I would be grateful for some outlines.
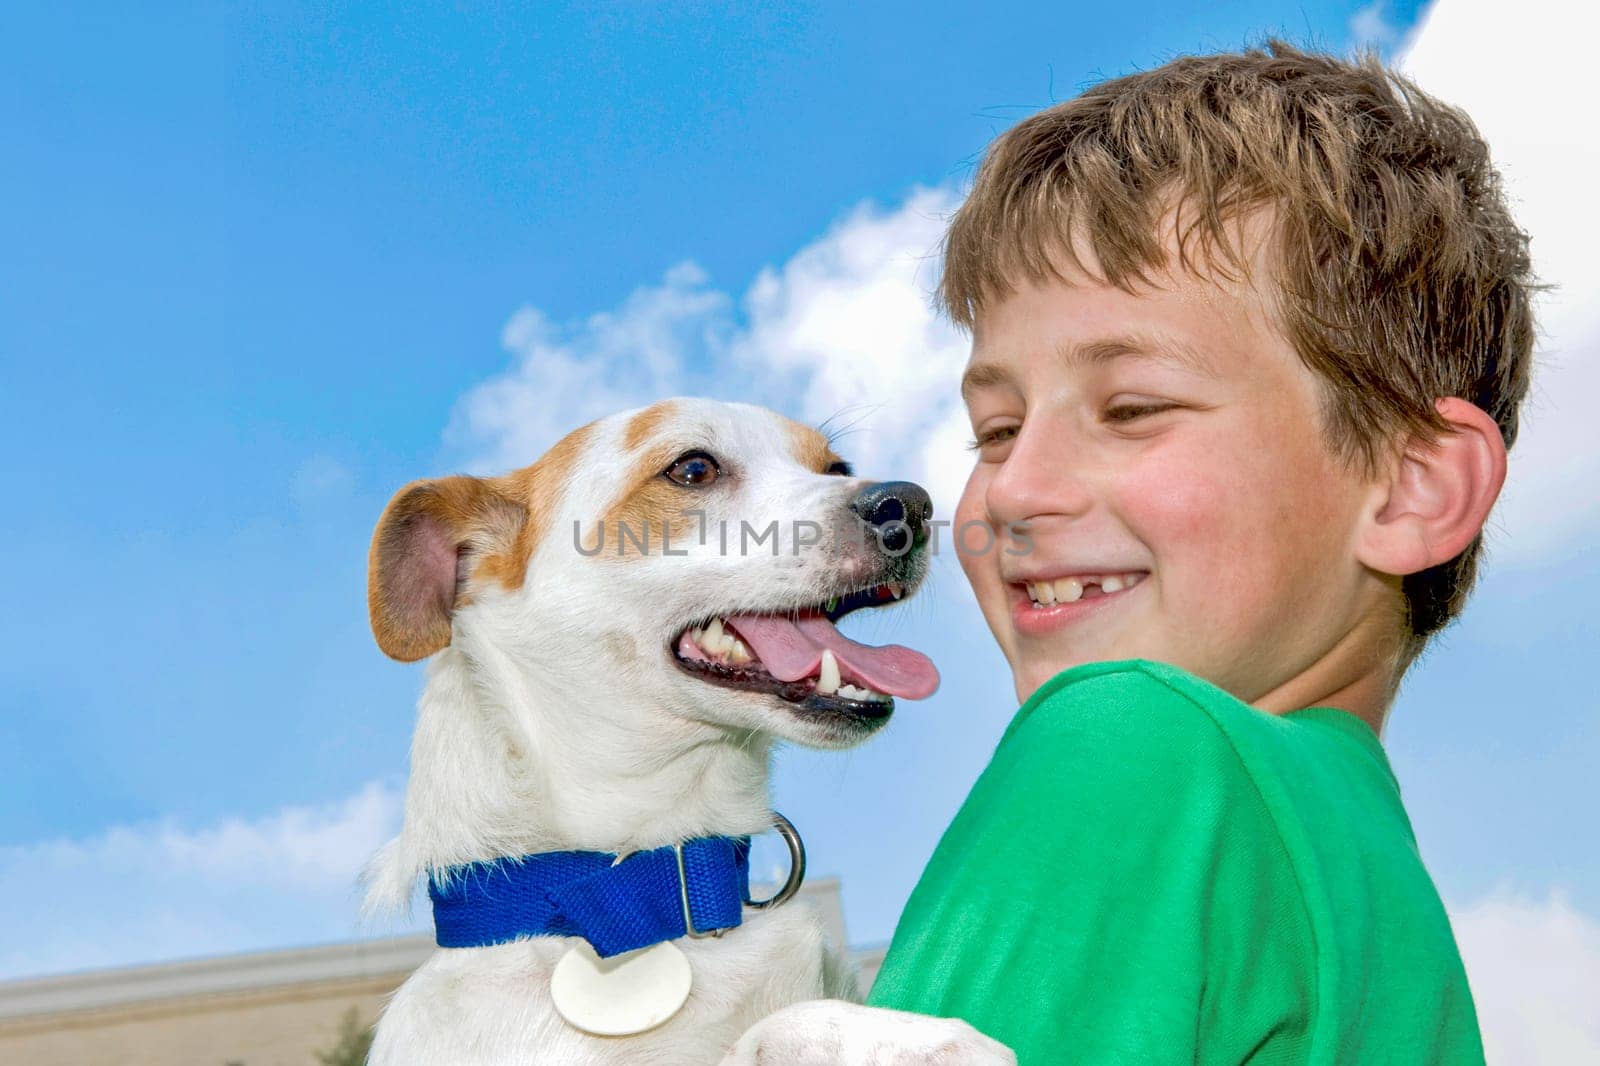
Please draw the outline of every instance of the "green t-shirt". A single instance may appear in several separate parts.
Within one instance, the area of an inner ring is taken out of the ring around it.
[[[1474,1007],[1446,913],[1421,859],[1383,748],[1370,728],[1349,713],[1327,707],[1269,716],[1176,666],[1135,660],[1075,666],[1047,682],[1016,712],[991,761],[943,837],[908,903],[868,1002],[878,1006],[962,1019],[1015,1049],[1022,1066],[1056,1063],[1456,1064],[1484,1062]]]

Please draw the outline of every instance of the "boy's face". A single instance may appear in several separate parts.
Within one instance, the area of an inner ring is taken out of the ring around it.
[[[978,318],[964,390],[979,455],[957,510],[956,525],[978,520],[998,531],[988,552],[963,551],[960,558],[989,625],[1012,667],[1019,701],[1066,667],[1092,661],[1143,657],[1174,663],[1253,703],[1290,684],[1355,636],[1383,601],[1383,578],[1357,563],[1352,544],[1360,516],[1378,505],[1371,485],[1344,468],[1325,446],[1320,428],[1318,381],[1269,320],[1268,310],[1254,290],[1178,274],[1134,295],[1083,276],[1026,286],[985,308]],[[1131,584],[1109,594],[1096,586],[1109,576]],[[1014,523],[1025,523],[1026,543],[1003,533]],[[962,541],[971,550],[982,538],[970,532]],[[1257,284],[1270,280],[1258,266]]]

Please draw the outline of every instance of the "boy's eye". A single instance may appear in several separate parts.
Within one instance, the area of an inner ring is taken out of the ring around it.
[[[979,433],[967,445],[968,450],[976,451],[986,446],[1010,440],[1015,437],[1019,427],[1013,425],[1000,427]]]
[[[1172,404],[1124,404],[1108,407],[1105,412],[1105,420],[1111,422],[1127,422],[1149,415],[1172,409],[1178,405]]]

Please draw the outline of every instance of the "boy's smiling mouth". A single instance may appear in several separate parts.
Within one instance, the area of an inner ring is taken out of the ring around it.
[[[1011,581],[1007,585],[1011,600],[1013,625],[1024,636],[1042,635],[1110,606],[1144,581],[1150,571],[1130,570],[1122,571],[1082,572]]]

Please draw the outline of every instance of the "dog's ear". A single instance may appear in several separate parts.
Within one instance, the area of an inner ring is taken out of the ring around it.
[[[389,656],[405,663],[422,659],[449,645],[451,638],[451,618],[474,559],[518,550],[518,535],[527,518],[526,506],[509,496],[497,481],[461,475],[414,482],[397,491],[378,523],[369,552],[368,601],[371,626],[378,645]]]

